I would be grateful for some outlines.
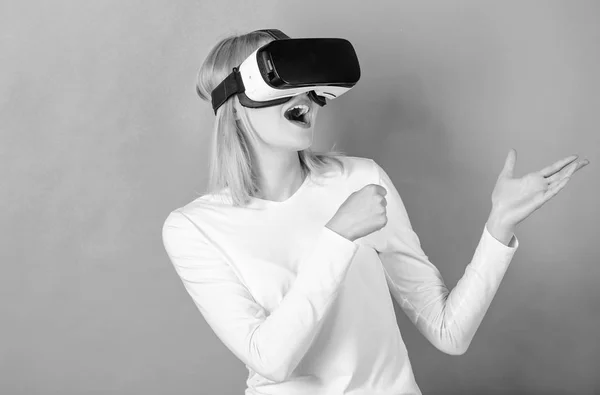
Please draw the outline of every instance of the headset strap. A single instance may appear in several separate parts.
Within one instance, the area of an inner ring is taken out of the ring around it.
[[[216,114],[218,108],[229,99],[232,95],[245,92],[245,87],[240,73],[237,67],[234,67],[232,72],[216,87],[215,87],[211,93],[212,102],[212,106],[215,113]]]
[[[233,95],[245,92],[245,87],[240,73],[238,67],[234,67],[232,72],[211,92],[212,106],[215,113],[216,114],[218,108],[224,103]],[[254,31],[255,32],[265,32],[267,33],[276,40],[291,38],[278,29],[263,29]],[[196,88],[197,93],[199,93],[197,86]]]
[[[260,29],[262,30],[257,30],[254,32],[265,32],[267,33],[276,40],[284,39],[288,39],[291,38],[281,31],[277,29]]]

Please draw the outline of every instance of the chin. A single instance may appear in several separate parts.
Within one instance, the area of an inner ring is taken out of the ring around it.
[[[294,140],[289,142],[289,147],[296,151],[301,151],[307,149],[312,146],[313,141],[313,137],[311,132],[310,134],[307,133],[306,137],[298,138],[294,139]]]

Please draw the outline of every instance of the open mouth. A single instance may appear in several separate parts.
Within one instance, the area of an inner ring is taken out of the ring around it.
[[[305,128],[310,126],[310,120],[308,116],[308,113],[310,109],[308,105],[302,104],[294,106],[285,111],[284,116],[288,121],[295,123],[300,126]]]

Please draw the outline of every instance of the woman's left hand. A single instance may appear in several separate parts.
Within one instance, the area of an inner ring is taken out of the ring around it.
[[[538,171],[527,174],[520,178],[514,178],[513,173],[516,160],[516,150],[511,149],[492,193],[492,212],[499,216],[503,225],[508,229],[512,230],[521,222],[548,201],[566,186],[572,174],[588,164],[589,160],[577,161],[578,155],[568,156]]]

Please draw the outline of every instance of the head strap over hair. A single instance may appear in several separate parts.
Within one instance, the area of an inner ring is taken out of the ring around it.
[[[234,67],[232,72],[211,92],[211,94],[213,109],[216,114],[218,108],[224,103],[233,95],[245,92],[245,87],[243,83],[241,75],[237,67]]]
[[[265,32],[272,36],[275,40],[285,39],[289,39],[290,37],[285,34],[281,31],[277,29],[264,29],[260,30],[253,31],[255,32]]]
[[[229,99],[233,95],[245,92],[245,88],[242,79],[241,75],[238,69],[239,65],[238,67],[234,67],[232,72],[216,87],[212,90],[211,95],[213,109],[216,114],[218,108]],[[267,33],[276,40],[291,38],[278,29],[263,29],[261,30],[257,30],[251,33],[262,32]],[[198,86],[196,86],[197,93],[200,94]]]

